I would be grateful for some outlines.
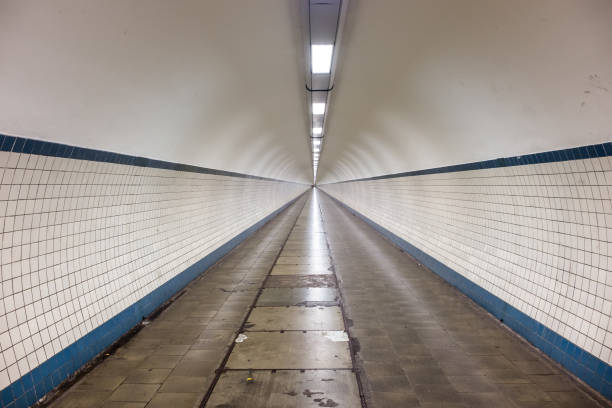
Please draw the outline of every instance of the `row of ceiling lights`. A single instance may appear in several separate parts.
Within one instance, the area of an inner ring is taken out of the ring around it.
[[[331,70],[333,51],[333,44],[313,44],[311,47],[311,70],[312,74],[322,74],[329,75]],[[321,151],[321,147],[323,139],[323,125],[319,126],[313,126],[311,138],[312,142],[313,166],[313,172],[316,179],[317,170]],[[311,123],[324,123],[323,119],[326,111],[326,102],[312,102],[312,113],[313,117]]]
[[[311,121],[310,132],[310,140],[313,164],[313,177],[316,184],[318,166],[326,137],[326,122],[329,112],[330,91],[333,89],[334,72],[337,68],[335,63],[340,41],[339,35],[343,25],[343,17],[346,13],[348,0],[299,0],[302,6],[304,50],[306,54],[306,61],[309,66],[305,67],[307,75],[306,82],[306,88],[309,92],[310,117]]]

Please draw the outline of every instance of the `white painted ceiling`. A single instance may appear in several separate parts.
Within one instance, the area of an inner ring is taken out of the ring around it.
[[[309,139],[308,107],[306,102],[303,46],[300,29],[300,10],[296,2],[279,0],[238,1],[207,0],[0,0],[0,133],[47,140],[171,161],[309,183],[312,178]]]
[[[219,0],[0,0],[0,132],[153,158],[308,183],[312,177],[309,108],[304,87],[306,75],[298,0],[223,1]],[[435,167],[608,141],[612,134],[612,1],[605,0],[350,0],[326,125],[324,146],[317,181],[326,182]]]
[[[612,139],[612,0],[350,0],[327,122],[325,143],[320,162],[318,179],[320,183],[415,170],[604,142]]]

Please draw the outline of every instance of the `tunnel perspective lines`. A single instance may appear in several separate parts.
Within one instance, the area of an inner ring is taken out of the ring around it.
[[[312,189],[186,288],[185,293],[115,352],[98,365],[53,403],[52,408],[87,407],[193,408],[336,407],[362,408],[451,406],[456,407],[608,407],[558,367],[435,274],[428,270],[319,190]]]

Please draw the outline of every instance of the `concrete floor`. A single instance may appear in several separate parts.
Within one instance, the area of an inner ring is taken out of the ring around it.
[[[149,407],[196,408],[206,399],[206,407],[224,408],[237,407],[362,407],[360,388],[369,407],[595,407],[599,405],[579,389],[574,381],[437,276],[427,270],[322,193],[308,193],[199,278],[172,305],[53,403],[53,408],[84,407]]]

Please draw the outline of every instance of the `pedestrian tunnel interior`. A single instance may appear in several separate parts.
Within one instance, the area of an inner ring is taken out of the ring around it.
[[[0,408],[51,407],[141,408],[170,407],[610,407],[612,402],[612,3],[606,0],[510,1],[307,0],[240,2],[190,1],[0,0]]]

